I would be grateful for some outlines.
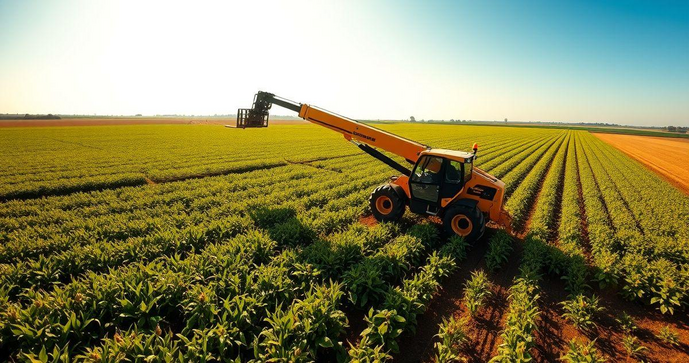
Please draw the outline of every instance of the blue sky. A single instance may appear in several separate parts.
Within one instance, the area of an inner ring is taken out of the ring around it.
[[[301,102],[314,104],[355,118],[378,119],[402,119],[413,115],[419,119],[529,120],[575,122],[585,121],[643,125],[689,125],[689,1],[680,1],[334,1],[282,1],[162,2],[65,0],[61,1],[0,1],[0,113],[205,114],[234,113],[237,107],[248,107],[255,90],[267,90]]]

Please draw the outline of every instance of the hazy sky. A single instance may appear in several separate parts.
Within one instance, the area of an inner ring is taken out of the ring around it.
[[[530,120],[578,122],[589,121],[644,125],[689,125],[689,1],[354,1],[146,1],[0,0],[0,113],[157,114],[235,114],[237,107],[249,107],[256,90],[265,90],[304,103],[310,103],[357,119],[402,119],[414,115],[417,119]],[[275,108],[274,114],[290,114],[287,110]]]

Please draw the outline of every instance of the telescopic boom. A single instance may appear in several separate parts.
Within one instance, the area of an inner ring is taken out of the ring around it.
[[[364,151],[403,173],[408,175],[411,171],[375,149],[379,148],[404,158],[409,164],[414,164],[419,159],[420,153],[430,149],[430,147],[371,126],[316,107],[291,101],[277,96],[271,93],[260,91],[256,94],[252,109],[239,109],[238,114],[238,124],[250,125],[267,126],[269,111],[272,105],[277,105],[296,112],[302,118],[313,123],[343,134],[344,138],[354,143]],[[246,115],[242,120],[239,115]]]

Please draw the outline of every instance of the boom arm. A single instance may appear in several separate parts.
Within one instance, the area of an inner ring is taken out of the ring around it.
[[[421,152],[431,148],[430,147],[348,118],[310,105],[297,103],[277,96],[271,93],[259,91],[255,96],[253,108],[249,110],[250,117],[268,117],[268,111],[273,104],[298,112],[299,117],[316,124],[340,133],[348,140],[356,144],[364,151],[403,173],[410,174],[409,170],[372,147],[379,148],[400,156],[413,165],[417,160]]]

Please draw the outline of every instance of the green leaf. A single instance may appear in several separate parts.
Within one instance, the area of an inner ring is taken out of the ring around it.
[[[71,319],[67,321],[67,322],[62,328],[63,333],[67,333],[70,329],[72,325],[72,319]],[[74,314],[73,312],[72,314]]]
[[[380,334],[385,334],[388,330],[388,323],[386,322],[387,323],[383,323],[379,326],[378,330]]]
[[[319,346],[320,346],[324,348],[332,348],[334,345],[331,339],[327,337],[326,337],[319,339]]]
[[[48,357],[45,346],[43,346],[39,354],[39,360],[42,362],[47,363],[48,361]]]

